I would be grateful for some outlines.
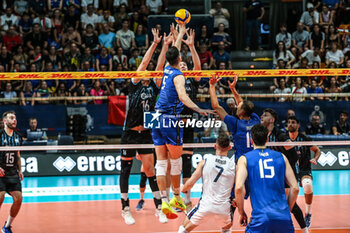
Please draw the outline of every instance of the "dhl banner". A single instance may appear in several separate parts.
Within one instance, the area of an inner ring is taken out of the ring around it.
[[[163,75],[163,71],[122,71],[120,72],[113,71],[109,72],[48,72],[26,73],[9,72],[7,73],[0,73],[0,80],[30,80],[53,79],[106,79],[129,78],[161,78]],[[236,75],[240,77],[272,77],[295,76],[345,76],[350,75],[350,68],[346,69],[289,69],[251,70],[213,70],[191,71],[183,71],[184,77],[201,78],[211,77],[214,73],[222,77],[228,77]]]

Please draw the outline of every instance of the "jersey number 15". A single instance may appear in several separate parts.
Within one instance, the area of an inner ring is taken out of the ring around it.
[[[260,178],[273,178],[275,175],[275,171],[274,167],[270,165],[269,167],[268,163],[271,162],[273,162],[273,159],[271,158],[269,159],[264,159],[266,160],[260,159],[259,160],[259,164]],[[268,169],[270,174],[266,174],[266,172]]]

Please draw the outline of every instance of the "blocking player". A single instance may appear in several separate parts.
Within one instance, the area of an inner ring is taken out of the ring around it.
[[[206,115],[213,112],[212,110],[205,110],[201,109],[186,95],[185,84],[185,77],[183,76],[179,66],[181,59],[179,51],[183,37],[186,32],[185,25],[179,25],[179,34],[175,43],[166,53],[166,59],[169,65],[165,67],[158,101],[156,105],[156,114],[152,117],[162,123],[159,128],[152,129],[152,135],[157,157],[157,181],[161,193],[162,203],[162,212],[170,219],[176,218],[178,214],[170,207],[172,206],[182,210],[186,209],[183,199],[180,195],[180,185],[182,165],[181,154],[182,156],[183,134],[183,128],[177,123],[180,121],[179,116],[185,105],[201,114]],[[168,204],[166,189],[166,174],[168,163],[168,150],[169,154],[171,167],[170,172],[174,196]]]
[[[143,111],[153,111],[156,101],[160,84],[160,79],[157,84],[155,81],[148,79],[140,79],[132,78],[129,87],[129,107],[125,121],[121,141],[122,144],[151,144],[153,143],[150,129],[143,128]],[[148,179],[153,195],[156,208],[156,215],[158,215],[160,223],[166,223],[167,219],[164,214],[160,211],[161,207],[161,200],[159,190],[156,179],[154,165],[154,158],[153,149],[143,149],[123,149],[121,152],[121,165],[120,184],[122,208],[122,215],[127,225],[134,224],[135,222],[130,210],[128,195],[129,179],[133,161],[133,156],[134,158],[137,152],[140,156],[144,171]],[[142,61],[137,70],[140,71],[144,71],[148,65],[155,49],[161,41],[158,30],[152,29],[154,40],[150,47],[147,51]]]
[[[191,189],[198,180],[202,177],[203,183],[202,196],[198,203],[187,215],[187,217],[184,222],[179,228],[178,233],[186,233],[191,231],[202,222],[214,217],[216,221],[221,225],[223,233],[231,232],[232,220],[232,207],[230,198],[233,185],[234,185],[235,173],[235,162],[234,158],[228,158],[226,153],[231,149],[229,137],[225,134],[220,134],[215,143],[216,155],[212,155],[201,161],[198,165],[195,171],[189,180],[184,185],[181,191],[186,193]]]
[[[297,182],[292,169],[287,159],[282,153],[268,149],[265,147],[268,137],[268,129],[260,123],[252,127],[251,131],[252,141],[255,149],[243,155],[239,158],[237,166],[237,172],[235,192],[237,206],[240,216],[240,222],[243,226],[247,224],[247,216],[244,210],[244,197],[245,193],[244,182],[248,178],[249,182],[251,203],[252,207],[252,217],[250,222],[246,228],[246,233],[294,233],[294,229],[290,211],[293,207],[296,201],[299,190]],[[287,198],[284,187],[285,182],[291,187]]]
[[[304,190],[305,201],[306,205],[305,216],[305,222],[307,227],[310,227],[312,214],[311,213],[311,208],[313,197],[313,181],[311,169],[311,164],[316,165],[319,158],[321,154],[321,150],[316,146],[295,146],[298,156],[298,162],[297,177],[300,183],[300,185]],[[307,141],[312,141],[312,139],[308,137],[304,134],[299,132],[299,120],[294,116],[290,116],[288,119],[288,125],[289,137],[293,142],[296,141],[300,142]],[[311,149],[314,153],[314,157],[311,159]]]
[[[275,126],[277,119],[277,113],[273,109],[267,108],[266,110],[265,108],[261,117],[261,123],[267,128],[269,132],[268,137],[269,135],[268,142],[285,142],[290,140],[287,134]],[[285,146],[281,147],[270,147],[270,149],[278,151],[284,154],[287,158],[291,166],[295,176],[297,176],[296,171],[296,165],[298,158],[298,156],[294,146]],[[308,229],[305,222],[302,211],[296,202],[292,212],[294,216],[301,228],[303,233],[308,233]],[[286,183],[286,192],[289,193],[289,188]]]
[[[0,170],[0,207],[4,200],[6,191],[12,196],[13,201],[8,218],[3,227],[1,231],[3,233],[12,233],[11,226],[15,218],[19,212],[21,207],[22,201],[22,189],[21,182],[24,178],[23,174],[21,170],[21,159],[19,151],[1,151]],[[4,129],[0,131],[1,146],[18,146],[22,145],[22,138],[15,130],[17,125],[17,121],[16,116],[14,111],[8,111],[3,114],[2,118],[4,123]]]

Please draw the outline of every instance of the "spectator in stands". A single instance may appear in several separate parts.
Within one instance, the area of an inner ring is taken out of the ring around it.
[[[81,58],[81,54],[79,49],[75,43],[71,43],[69,52],[68,52],[64,54],[63,65],[68,67],[70,71],[76,71],[79,69],[80,69]]]
[[[184,43],[181,45],[181,52],[180,50],[181,60],[187,64],[187,66],[192,67],[193,63],[192,65],[192,53],[190,51],[188,46]]]
[[[330,50],[332,46],[332,43],[335,42],[340,46],[340,36],[336,28],[333,24],[331,24],[326,32],[326,44],[325,48]]]
[[[109,50],[110,50],[114,47],[115,41],[115,33],[111,32],[110,33],[109,26],[107,23],[104,23],[102,27],[102,32],[98,37],[99,42],[100,46],[101,47],[105,47]]]
[[[211,48],[211,35],[209,33],[206,25],[202,25],[200,31],[196,36],[196,47],[199,48],[201,44],[206,44],[209,49]]]
[[[9,100],[10,100],[17,97],[17,93],[12,89],[12,85],[9,81],[8,83],[7,81],[5,90],[1,92],[1,96],[2,95],[4,99]],[[14,104],[17,102],[15,101],[8,101],[4,102],[4,104]]]
[[[91,49],[88,47],[87,46],[84,50],[84,53],[81,59],[82,66],[85,62],[89,62],[89,67],[92,67],[95,71],[96,67],[95,66],[96,60],[95,56],[91,54]]]
[[[17,46],[22,45],[22,41],[20,36],[17,34],[14,26],[10,26],[8,32],[7,30],[7,34],[3,36],[3,43],[7,48],[8,51],[13,52],[12,49]]]
[[[96,29],[99,22],[98,14],[97,16],[94,12],[94,6],[91,4],[90,3],[87,7],[87,12],[82,14],[80,19],[81,23],[81,27],[84,29],[86,29],[86,25],[89,24],[93,25],[93,28]]]
[[[348,33],[345,35],[344,42],[344,49],[343,51],[345,55],[346,58],[347,56],[346,62],[349,58],[350,52],[350,33]],[[350,32],[350,25],[348,28],[348,32]]]
[[[341,86],[342,91],[345,92],[349,93],[350,91],[350,75],[346,75],[348,76],[344,77],[343,82]],[[350,59],[346,61],[345,69],[346,68],[350,68]]]
[[[81,2],[81,6],[84,13],[85,12],[87,11],[87,8],[89,4],[93,5],[94,9],[95,12],[98,8],[99,10],[99,0],[82,0]]]
[[[215,32],[212,37],[211,42],[211,46],[212,44],[213,49],[217,49],[220,42],[222,42],[224,43],[224,47],[227,52],[231,51],[232,39],[229,34],[224,31],[225,27],[224,28],[224,24],[220,23],[218,27],[218,32]]]
[[[318,24],[314,24],[312,28],[312,32],[310,34],[310,49],[314,49],[316,47],[320,48],[321,53],[325,52],[324,51],[325,45],[325,35],[321,30],[319,25]]]
[[[29,98],[34,97],[36,96],[32,86],[32,83],[30,81],[26,81],[24,87],[23,91],[20,92],[20,96],[22,100],[20,101],[20,105],[27,106],[25,105],[29,105],[34,106],[34,100],[26,100],[23,98]]]
[[[135,40],[136,46],[139,50],[140,49],[142,55],[144,55],[149,46],[149,43],[148,36],[145,29],[144,25],[140,24],[138,24],[137,29],[135,35]]]
[[[62,47],[64,48],[64,52],[67,52],[72,44],[76,44],[74,45],[80,46],[82,43],[81,37],[79,32],[72,27],[73,26],[68,26],[68,27],[64,32],[62,36]]]
[[[103,31],[103,28],[104,24],[107,24],[109,28],[109,31],[114,32],[115,32],[114,24],[115,22],[115,18],[112,16],[111,15],[110,10],[104,10],[103,13],[103,15],[99,16],[99,31]]]
[[[326,87],[325,89],[325,93],[340,93],[342,92],[341,88],[340,88],[338,83],[337,80],[338,77],[331,77],[329,87]],[[336,97],[327,97],[324,99],[329,100],[336,100],[340,98]]]
[[[1,64],[4,68],[4,71],[7,72],[13,70],[13,64],[14,64],[11,53],[9,52],[8,51],[6,46],[4,45],[2,45],[1,47],[0,62],[0,66]]]
[[[28,13],[24,13],[20,20],[19,21],[19,25],[18,23],[19,28],[20,36],[24,37],[28,35],[28,34],[32,32],[33,21],[30,17]]]
[[[224,94],[230,91],[229,82],[228,84],[229,80],[232,84],[233,78],[231,77],[223,77],[218,83],[219,90],[220,94]],[[226,63],[222,61],[223,62],[219,62],[218,68],[220,69],[218,70],[225,70],[227,69],[226,64]]]
[[[36,127],[38,126],[37,118],[33,118],[35,117],[29,119],[29,129],[26,130],[25,133],[24,137],[27,138],[28,138],[28,134],[31,132],[41,132],[42,130]]]
[[[78,88],[74,93],[74,94],[72,95],[81,97],[85,96],[89,96],[89,94],[86,90],[85,85],[84,83],[80,83],[79,87]],[[88,104],[88,100],[74,100],[74,104],[77,105],[86,105]]]
[[[309,3],[307,5],[307,11],[303,12],[302,17],[301,15],[300,21],[305,27],[307,31],[310,31],[313,24],[318,24],[319,22],[319,14],[314,8],[313,4]]]
[[[55,46],[50,46],[48,53],[49,54],[43,57],[43,61],[44,63],[51,62],[53,67],[52,66],[53,70],[57,71],[61,71],[62,69],[62,61],[61,56],[58,55],[56,50]]]
[[[24,12],[28,12],[29,6],[28,1],[24,0],[15,0],[14,3],[14,10],[15,14],[22,16]]]
[[[216,66],[216,67],[220,68],[219,65],[219,63],[224,62],[227,69],[232,69],[231,56],[226,50],[225,52],[225,46],[223,41],[221,41],[220,43],[219,41],[218,50],[216,51],[214,51],[213,56]]]
[[[62,13],[59,9],[55,9],[53,13],[53,19],[52,17],[51,22],[53,30],[54,37],[57,44],[60,43],[61,39],[61,37],[63,29],[63,18]]]
[[[72,26],[75,30],[79,30],[78,29],[80,25],[80,14],[76,12],[77,7],[76,9],[75,5],[71,4],[70,4],[67,11],[64,16],[64,25],[68,26]],[[93,26],[92,23],[91,25]]]
[[[47,0],[29,0],[29,11],[32,16],[33,19],[34,17],[34,16],[38,14],[47,12]]]
[[[149,10],[150,14],[160,14],[162,10],[162,6],[163,4],[162,0],[146,0],[146,4],[145,4],[146,6]]]
[[[214,8],[209,11],[209,15],[210,13],[214,18],[214,28],[218,28],[219,24],[224,24],[224,26],[226,29],[229,28],[229,23],[230,15],[229,11],[225,8],[222,7],[222,3],[221,2],[217,2]]]
[[[123,49],[120,47],[119,46],[116,50],[116,55],[113,56],[113,61],[116,67],[117,64],[121,64],[122,65],[122,69],[127,70],[128,70],[128,63],[127,56],[123,54]]]
[[[147,26],[147,23],[143,21],[140,17],[139,12],[136,10],[134,10],[130,19],[130,23],[131,29],[136,35],[137,30],[139,25]]]
[[[306,49],[307,51],[308,47],[309,33],[305,30],[304,29],[304,25],[300,22],[298,22],[297,25],[297,31],[293,32],[292,37],[292,44],[294,48],[292,48],[293,55],[294,54],[302,54]],[[294,49],[296,49],[297,50],[293,52]]]
[[[280,28],[280,32],[276,35],[275,41],[277,46],[280,41],[283,41],[287,50],[289,50],[291,47],[292,43],[292,39],[291,34],[287,31],[287,27],[286,24],[281,24]]]
[[[46,81],[43,80],[41,83],[40,88],[39,86],[38,90],[36,94],[36,97],[41,97],[41,99],[39,100],[35,100],[37,101],[41,104],[48,104],[51,102],[47,100],[44,100],[49,97],[51,97],[51,91],[48,86]]]
[[[65,83],[61,82],[56,90],[55,89],[54,96],[56,97],[70,97],[71,95],[71,94],[66,88]],[[61,104],[66,105],[71,103],[73,101],[66,99],[68,98],[63,99],[65,100],[58,100],[54,102],[57,104]]]
[[[320,64],[321,62],[320,54],[320,50],[319,47],[314,47],[314,49],[309,50],[305,51],[302,55],[301,53],[301,58],[307,58],[308,62],[308,65],[311,66],[316,62],[318,63],[316,64]]]
[[[122,29],[118,30],[116,34],[116,45],[123,48],[123,52],[125,55],[129,55],[131,49],[135,47],[136,46],[135,41],[135,37],[134,32],[129,29],[129,21],[126,19],[124,19],[122,23]]]
[[[306,132],[304,132],[308,135],[319,135],[319,134],[323,135],[327,134],[326,129],[326,124],[320,122],[320,116],[316,114],[315,114],[313,115],[312,116],[311,123],[308,123],[306,127]]]
[[[334,12],[332,11],[330,11],[329,7],[325,4],[323,4],[321,13],[320,13],[319,17],[320,17],[319,21],[321,26],[325,29],[328,29],[329,25],[333,24],[334,20]]]
[[[307,93],[309,94],[316,93],[314,94],[319,94],[323,93],[322,88],[317,85],[317,80],[313,79],[312,81],[311,79],[311,84],[309,88],[307,89]],[[314,99],[323,100],[323,97],[310,97],[310,100],[316,100]]]
[[[27,70],[28,60],[28,56],[25,52],[24,54],[23,47],[21,46],[17,46],[15,49],[16,51],[13,57],[14,62],[19,64],[20,65],[20,69],[19,71],[23,72]]]
[[[249,51],[252,46],[251,39],[252,35],[252,31],[255,30],[258,39],[257,43],[258,45],[258,49],[262,49],[261,48],[260,46],[262,42],[260,32],[260,21],[261,21],[263,17],[265,12],[264,7],[261,1],[259,0],[247,0],[244,7],[243,6],[243,11],[246,12],[246,23],[247,21],[246,30],[246,46],[245,50]]]
[[[93,96],[104,96],[105,94],[106,93],[102,90],[100,81],[98,80],[96,80],[93,87],[90,92],[90,95]],[[102,104],[103,102],[103,100],[93,100],[93,103],[96,104]]]
[[[136,48],[132,50],[132,54],[129,60],[129,62],[128,62],[130,67],[133,66],[139,67],[138,66],[140,65],[143,58],[144,57],[140,56],[140,53],[138,48]]]
[[[331,45],[331,50],[329,50],[326,54],[326,64],[329,65],[332,61],[336,63],[338,67],[344,63],[344,55],[340,49],[338,49],[338,44],[336,42],[332,42]]]
[[[48,10],[51,11],[55,9],[59,9],[61,10],[63,6],[63,0],[48,0]]]
[[[10,7],[6,7],[6,13],[0,17],[1,29],[4,31],[8,31],[11,26],[17,27],[18,25],[18,17],[12,13],[12,8]]]
[[[51,31],[52,25],[50,18],[46,17],[45,14],[46,13],[40,13],[38,17],[34,18],[33,23],[34,24],[39,24],[41,26],[41,30],[46,33],[49,33]]]
[[[45,48],[47,48],[48,44],[48,38],[47,33],[43,32],[41,32],[41,28],[40,24],[36,23],[34,24],[33,25],[33,31],[27,35],[26,40],[25,38],[26,44],[26,46],[30,49],[28,50],[33,50],[38,46]]]
[[[290,51],[286,49],[285,43],[283,41],[279,41],[281,42],[278,42],[278,46],[277,48],[273,53],[273,64],[276,68],[277,64],[277,61],[282,59],[286,64],[286,68],[290,68],[293,63],[295,62],[295,58],[293,54]]]
[[[284,78],[282,78],[278,81],[280,81],[278,88],[277,87],[274,91],[274,94],[290,94],[291,92],[291,88],[290,88],[286,86],[286,82]],[[284,102],[289,100],[289,98],[287,97],[279,97],[281,98],[277,98],[278,102]]]
[[[207,63],[208,65],[208,69],[209,69],[213,68],[214,64],[214,59],[212,54],[209,50],[208,52],[207,44],[203,43],[204,44],[200,44],[199,49],[200,49],[198,53],[199,59],[200,57],[201,65],[204,65],[202,64]]]
[[[120,6],[118,14],[117,12],[114,17],[115,17],[115,25],[117,25],[117,29],[120,29],[120,25],[122,24],[123,20],[128,19],[127,7],[125,3],[122,3]]]
[[[232,116],[236,116],[237,108],[237,106],[235,100],[232,98],[228,98],[226,101],[226,103],[228,107],[229,111],[227,113]]]
[[[350,133],[350,126],[348,122],[347,123],[348,117],[348,112],[344,111],[341,111],[339,115],[339,120],[338,120],[334,123],[332,127],[332,131],[333,135],[349,135]]]
[[[306,88],[303,86],[302,79],[299,77],[296,78],[296,83],[295,87],[292,88],[292,94],[307,94],[307,92]],[[301,102],[305,100],[305,97],[295,97],[294,100],[298,102]]]
[[[87,47],[91,49],[92,50],[97,51],[99,48],[99,40],[98,36],[94,33],[93,27],[91,24],[87,24],[89,25],[86,25],[86,32],[82,37],[82,48],[87,48]]]
[[[112,71],[112,66],[113,68],[112,61],[112,56],[108,54],[108,51],[106,47],[102,47],[100,52],[101,53],[96,56],[96,69],[97,71],[101,71],[104,69],[101,67],[105,66],[107,69],[106,71]]]

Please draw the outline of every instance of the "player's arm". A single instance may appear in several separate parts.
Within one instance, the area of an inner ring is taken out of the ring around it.
[[[162,48],[159,56],[157,62],[156,70],[158,71],[162,71],[164,69],[164,65],[166,60],[165,56],[167,51],[168,51],[169,45],[170,44],[173,42],[173,38],[172,33],[169,33],[168,37],[167,35],[166,37],[166,33],[164,33],[163,42]]]
[[[195,171],[190,178],[184,185],[181,190],[181,192],[185,193],[186,192],[189,190],[193,189],[192,188],[202,175],[202,170],[205,163],[205,160],[202,160],[197,166],[197,167]]]
[[[179,27],[179,33],[176,39],[174,47],[175,46],[179,51],[180,53],[181,49],[182,40],[186,32],[186,28],[185,24],[180,24]]]
[[[314,153],[314,158],[311,159],[310,162],[315,165],[316,165],[318,160],[321,155],[321,151],[318,146],[314,145],[316,146],[311,147],[311,149]]]
[[[215,112],[212,110],[204,109],[200,109],[190,98],[187,94],[185,88],[185,78],[183,75],[179,75],[174,78],[174,81],[173,81],[178,95],[181,102],[189,108],[205,116],[206,116]]]
[[[216,84],[221,78],[215,75],[214,75],[210,78],[209,85],[210,85],[209,90],[211,101],[212,108],[214,109],[219,116],[223,122],[225,118],[227,114],[228,115],[224,108],[220,106],[216,93],[216,89],[215,88]]]
[[[288,203],[290,210],[292,210],[296,201],[299,191],[299,189],[298,184],[293,171],[289,162],[285,155],[283,155],[284,160],[286,169],[285,170],[285,180],[286,184],[288,184],[290,188],[289,191],[288,199]]]
[[[21,158],[19,150],[17,153],[17,167],[19,174],[20,181],[21,180],[25,179],[24,178],[21,168]]]
[[[195,33],[193,29],[191,29],[190,28],[189,33],[186,33],[187,37],[187,39],[182,41],[189,47],[189,48],[192,55],[192,59],[194,66],[193,70],[201,70],[201,64],[199,56],[195,48],[194,43]],[[197,81],[200,81],[200,77],[194,79]]]
[[[244,210],[244,205],[245,187],[244,183],[247,178],[248,174],[247,169],[247,161],[245,156],[241,156],[238,161],[237,166],[236,178],[235,185],[235,191],[236,205],[238,209],[239,215],[240,213],[240,224],[242,225],[246,225],[247,223],[247,218],[246,214]]]
[[[236,102],[237,106],[242,102],[243,102],[243,101],[236,89],[236,87],[235,89],[238,80],[238,76],[237,74],[234,78],[233,82],[232,83],[229,81],[228,80],[229,87],[233,95]]]
[[[145,71],[150,61],[157,46],[160,42],[162,37],[160,35],[159,37],[159,32],[157,29],[153,28],[152,27],[152,32],[154,40],[150,47],[149,47],[142,60],[137,70],[138,71]],[[132,78],[131,82],[132,81],[133,83],[137,83],[142,79],[137,78]]]

